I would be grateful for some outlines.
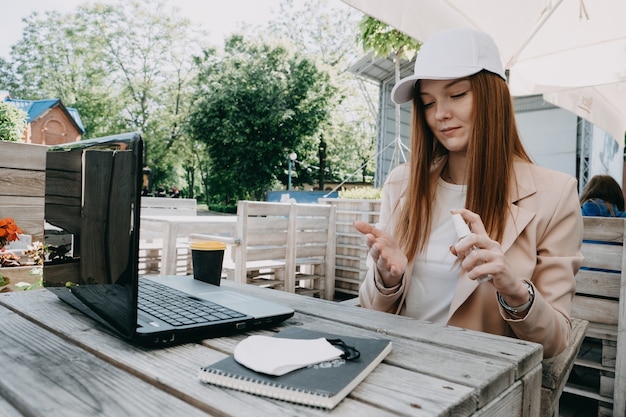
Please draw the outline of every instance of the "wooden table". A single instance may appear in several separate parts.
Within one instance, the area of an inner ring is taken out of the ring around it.
[[[223,285],[291,306],[297,313],[273,331],[288,326],[303,326],[310,329],[363,337],[384,335],[392,340],[393,348],[388,357],[331,412],[244,393],[201,383],[197,379],[198,369],[232,354],[235,344],[251,333],[272,333],[264,330],[161,349],[147,349],[128,344],[90,319],[74,311],[46,290],[0,294],[0,416],[7,416],[197,416],[417,416],[535,416],[539,414],[542,350],[537,344],[450,327],[441,326],[333,302],[226,281]]]
[[[163,240],[160,274],[165,275],[174,275],[176,272],[176,260],[177,254],[176,249],[177,239],[187,236],[192,233],[200,233],[216,235],[233,236],[235,231],[237,217],[233,215],[213,216],[187,216],[183,215],[179,216],[168,215],[160,216],[149,216],[147,215],[140,218],[140,238],[159,236]]]

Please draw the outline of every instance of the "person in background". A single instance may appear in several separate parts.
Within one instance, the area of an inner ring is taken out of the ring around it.
[[[162,184],[157,187],[156,197],[166,197],[167,195],[165,187]]]
[[[580,197],[580,202],[582,214],[584,216],[619,217],[626,217],[624,196],[621,187],[614,178],[608,175],[596,175],[591,178],[585,187]]]
[[[394,168],[384,184],[379,224],[374,226],[362,221],[355,222],[354,227],[365,235],[370,249],[367,261],[368,269],[359,293],[361,306],[439,323],[513,337],[542,344],[545,358],[555,356],[567,346],[571,328],[570,311],[575,289],[574,277],[582,262],[581,245],[583,229],[576,180],[568,175],[534,165],[524,148],[516,126],[514,108],[497,48],[490,35],[470,29],[454,29],[435,34],[423,44],[416,58],[414,74],[398,82],[391,92],[394,103],[412,102],[411,155],[409,162]],[[472,231],[459,242],[450,213],[459,213]]]
[[[169,191],[169,197],[172,198],[178,198],[180,197],[180,193],[179,189],[175,186],[172,186]]]

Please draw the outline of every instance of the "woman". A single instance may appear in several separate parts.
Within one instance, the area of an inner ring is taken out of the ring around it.
[[[411,161],[390,172],[384,187],[379,226],[374,227],[364,222],[355,222],[356,229],[365,234],[370,250],[367,275],[360,289],[361,306],[417,318],[536,342],[543,345],[545,358],[561,353],[567,344],[570,330],[570,308],[575,289],[574,276],[581,263],[582,220],[576,188],[576,180],[567,175],[534,165],[525,151],[517,131],[513,106],[495,42],[486,34],[468,29],[456,29],[436,34],[423,44],[416,60],[414,75],[401,80],[391,92],[395,103],[413,102]],[[473,233],[458,243],[450,212],[461,214]]]
[[[581,210],[583,216],[620,217],[626,217],[624,197],[621,187],[614,178],[608,175],[597,175],[592,177],[585,187],[580,197]]]

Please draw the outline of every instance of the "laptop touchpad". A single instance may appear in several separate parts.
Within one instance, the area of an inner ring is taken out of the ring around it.
[[[291,313],[285,308],[273,303],[269,303],[261,299],[247,297],[246,295],[227,290],[216,292],[205,292],[196,294],[197,297],[208,300],[233,309],[247,315],[257,318],[261,318],[270,317],[274,315]]]
[[[233,292],[225,291],[221,291],[219,292],[206,292],[197,294],[198,297],[204,299],[220,304],[229,305],[233,303],[244,302],[250,301],[250,298]]]

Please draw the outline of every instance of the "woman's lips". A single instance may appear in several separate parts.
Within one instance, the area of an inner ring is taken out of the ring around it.
[[[441,129],[440,130],[440,131],[443,135],[450,136],[454,134],[460,128],[456,127],[449,127]]]

